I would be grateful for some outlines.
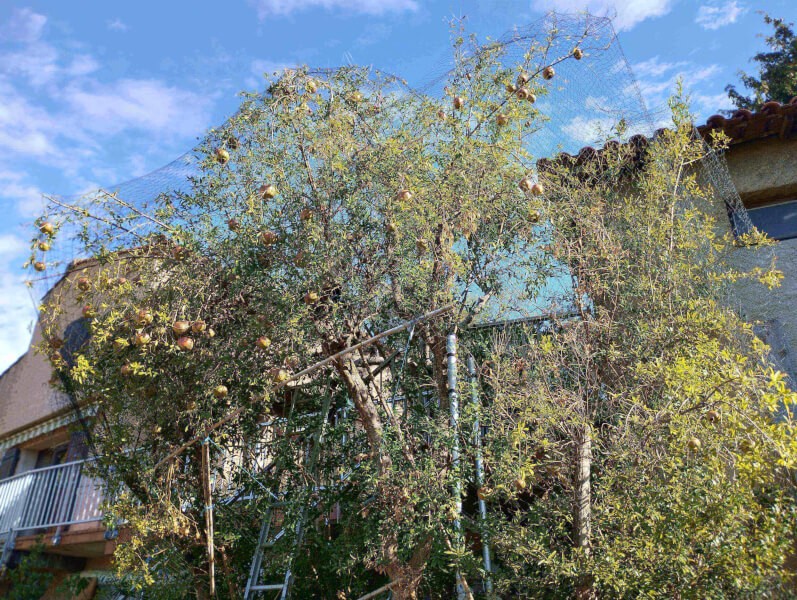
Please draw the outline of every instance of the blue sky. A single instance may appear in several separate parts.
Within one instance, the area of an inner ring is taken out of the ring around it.
[[[650,107],[660,106],[681,76],[692,94],[694,111],[701,120],[729,105],[723,90],[726,83],[737,82],[737,70],[750,68],[749,58],[762,47],[765,28],[757,9],[797,22],[797,3],[792,0],[426,0],[229,0],[211,3],[199,1],[76,2],[4,0],[0,5],[0,271],[0,372],[26,350],[35,313],[21,266],[26,257],[31,221],[40,213],[41,193],[69,195],[124,181],[156,169],[190,149],[207,128],[222,122],[238,105],[238,91],[259,89],[263,72],[299,63],[326,68],[350,63],[369,64],[400,75],[419,86],[443,69],[447,56],[449,19],[466,15],[471,29],[483,38],[538,19],[548,10],[571,11],[583,9],[612,16],[624,50]],[[578,127],[573,127],[574,143],[580,143]]]

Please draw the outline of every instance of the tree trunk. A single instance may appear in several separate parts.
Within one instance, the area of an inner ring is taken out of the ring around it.
[[[387,567],[385,571],[391,580],[397,583],[391,587],[393,600],[417,600],[417,589],[420,584],[423,573],[431,551],[431,538],[425,538],[415,549],[407,564],[402,564],[397,561]]]
[[[384,475],[392,464],[390,457],[382,454],[381,447],[383,436],[383,428],[382,421],[378,413],[376,404],[372,401],[367,384],[359,372],[352,355],[347,355],[336,362],[337,371],[346,386],[347,390],[355,405],[368,439],[370,448],[378,462],[380,475]]]
[[[444,412],[447,412],[449,407],[447,369],[447,360],[446,335],[430,328],[427,341],[432,354],[433,366],[433,375],[437,388],[440,405],[440,409]]]
[[[592,459],[591,438],[591,431],[588,424],[584,424],[577,429],[575,436],[574,469],[573,530],[573,538],[575,549],[584,558],[588,557],[590,551],[591,537],[591,484],[590,480]],[[591,574],[584,572],[579,577],[577,582],[576,597],[580,600],[595,598]]]
[[[336,362],[337,371],[354,403],[368,439],[369,446],[377,461],[380,475],[384,476],[388,474],[392,466],[391,456],[381,451],[384,427],[374,398],[379,398],[385,392],[375,380],[367,383],[356,363],[353,355],[349,355]],[[395,583],[391,588],[394,600],[416,600],[417,592],[431,549],[431,539],[425,539],[415,548],[409,562],[404,562],[399,558],[398,543],[393,534],[382,540],[381,554],[385,564],[383,571]]]

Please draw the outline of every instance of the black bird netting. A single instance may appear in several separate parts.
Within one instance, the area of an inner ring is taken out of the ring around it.
[[[635,137],[649,138],[655,135],[655,125],[670,115],[653,114],[646,108],[638,85],[609,19],[585,14],[573,15],[552,13],[533,23],[513,29],[494,41],[480,43],[473,39],[466,40],[457,50],[461,55],[458,68],[452,62],[438,65],[424,81],[413,86],[399,78],[383,73],[378,76],[391,79],[384,102],[402,103],[408,97],[438,99],[445,97],[447,82],[457,75],[455,71],[478,63],[483,53],[500,48],[502,62],[508,66],[522,63],[527,56],[534,55],[529,68],[539,74],[546,68],[552,68],[556,74],[535,90],[538,115],[531,130],[524,135],[524,144],[533,160],[528,166],[530,172],[536,172],[535,160],[555,158],[562,153],[573,155],[617,141],[624,143]],[[103,209],[140,216],[152,208],[163,196],[190,193],[206,159],[207,143],[229,128],[233,119],[210,131],[209,137],[174,161],[146,175],[118,184],[106,186],[88,195],[64,197],[53,195],[48,200],[52,209],[62,211],[64,205],[87,208],[103,205]],[[505,283],[505,303],[492,301],[492,308],[483,314],[490,319],[510,319],[541,314],[553,308],[563,309],[568,304],[564,298],[570,291],[563,278],[553,277],[543,293],[531,298],[525,296],[520,284]],[[61,276],[69,263],[82,256],[86,231],[59,231],[58,242],[41,259],[47,264],[47,271],[32,278],[33,295],[40,299]],[[721,156],[709,151],[699,167],[726,207],[738,230],[751,230],[752,226]],[[136,246],[145,236],[153,220],[131,218],[129,231],[105,231],[101,220],[94,221],[110,247]],[[309,75],[330,76],[334,70],[315,71],[311,69]],[[580,60],[573,60],[574,48],[579,48]],[[107,203],[110,195],[116,201]]]
[[[281,559],[269,565],[272,577],[294,570],[307,573],[315,567],[295,560],[288,539],[297,547],[303,542],[302,522],[334,522],[345,504],[355,529],[358,508],[372,501],[350,491],[370,489],[368,442],[357,428],[348,391],[332,376],[299,377],[319,357],[439,307],[425,304],[414,270],[428,269],[430,246],[451,233],[444,225],[423,229],[423,215],[403,215],[409,233],[395,251],[394,206],[423,193],[402,184],[415,167],[409,158],[428,158],[418,147],[428,144],[453,155],[451,124],[482,135],[479,149],[490,161],[510,118],[502,112],[509,102],[524,103],[516,112],[513,166],[493,180],[503,191],[480,190],[483,210],[494,197],[507,214],[520,215],[525,239],[518,243],[470,206],[468,197],[454,198],[453,208],[460,231],[450,245],[454,271],[458,253],[472,261],[474,277],[455,281],[463,305],[482,306],[471,325],[487,326],[509,321],[555,318],[583,302],[564,261],[554,262],[538,277],[529,272],[555,224],[527,204],[545,195],[540,182],[550,164],[583,165],[621,147],[643,150],[658,134],[654,124],[662,120],[648,112],[609,19],[590,16],[553,14],[484,44],[468,37],[454,42],[455,59],[415,86],[384,72],[347,66],[339,70],[292,69],[275,75],[265,93],[246,95],[239,111],[175,161],[147,175],[79,197],[49,197],[49,218],[60,228],[51,247],[33,256],[44,275],[32,281],[37,296],[43,296],[71,263],[88,255],[104,257],[130,249],[164,246],[158,260],[172,261],[184,277],[194,256],[201,270],[183,280],[189,286],[207,283],[226,291],[240,285],[239,268],[261,279],[258,289],[218,294],[227,316],[239,310],[241,318],[210,342],[204,321],[184,322],[179,314],[193,299],[183,297],[169,305],[171,327],[151,328],[154,316],[146,310],[125,317],[135,325],[132,340],[107,338],[116,347],[102,356],[118,374],[118,356],[146,347],[160,334],[159,349],[177,367],[160,371],[158,364],[124,363],[122,374],[150,376],[187,393],[156,402],[162,391],[155,383],[136,385],[130,400],[152,403],[150,430],[138,436],[142,447],[179,421],[178,442],[151,452],[154,467],[167,466],[171,478],[164,489],[189,488],[196,459],[181,472],[169,459],[200,441],[215,464],[205,503],[223,523],[249,522],[249,532],[234,532],[243,540],[276,499],[283,508]],[[420,440],[436,427],[441,439],[451,435],[446,415],[429,409],[431,387],[446,388],[419,365],[444,357],[409,352],[415,323],[397,331],[407,347],[363,349],[357,360],[369,371],[363,386],[379,397],[378,411],[400,447],[405,416],[417,408],[416,437]],[[383,308],[393,264],[408,284],[392,299],[403,308],[379,318],[361,317],[361,330],[334,347],[334,331],[312,340],[290,305],[300,305],[306,320],[324,320],[343,296],[350,307],[371,306],[375,315]],[[273,357],[256,352],[273,350],[271,338],[257,338],[257,349],[239,344],[238,333],[264,326],[255,297],[268,287],[290,290],[279,306],[295,337]],[[710,187],[715,213],[728,214],[740,230],[752,227],[720,155],[710,150],[691,166]],[[216,345],[242,373],[251,368],[259,399],[228,388],[219,375],[228,366],[214,355],[198,368],[173,346],[192,351],[195,340],[180,336],[181,329]],[[324,264],[325,255],[307,257],[307,248],[325,247],[308,231],[323,212],[324,227],[340,226],[342,240],[327,236],[341,266],[338,274]],[[345,131],[347,146],[337,149],[322,134],[307,141],[292,125],[303,121],[322,132]],[[283,394],[288,389],[289,372],[298,374],[282,404],[270,417],[256,412],[277,385]],[[480,227],[494,227],[489,252],[475,246],[469,236]],[[180,519],[181,504],[198,503],[197,495],[158,499]],[[426,181],[450,185],[452,176],[442,168]],[[196,368],[196,381],[188,391],[179,376]],[[314,174],[329,184],[330,199],[317,191]],[[295,281],[313,269],[315,289]],[[398,124],[405,106],[419,121]],[[590,176],[604,181],[617,173],[595,169]],[[241,414],[249,419],[234,430],[225,426]],[[495,80],[473,76],[487,64]],[[408,368],[420,374],[413,383],[401,379]],[[359,162],[358,154],[373,153],[376,164]],[[467,99],[485,98],[478,115]],[[255,542],[249,538],[239,551],[251,555]],[[372,255],[379,266],[371,273],[365,263]],[[323,437],[336,451],[319,451]],[[214,402],[205,414],[196,406],[203,402]],[[270,535],[265,523],[258,549]],[[437,204],[418,204],[432,215]],[[223,404],[229,393],[239,407]],[[176,403],[187,401],[175,420]],[[137,292],[130,292],[127,304],[135,304]],[[201,387],[199,399],[186,400]],[[249,581],[260,576],[259,563]],[[332,211],[333,200],[345,208]]]

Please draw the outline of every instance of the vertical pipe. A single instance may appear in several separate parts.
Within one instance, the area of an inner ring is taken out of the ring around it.
[[[50,468],[45,471],[47,478],[47,485],[46,492],[43,496],[45,500],[42,504],[42,508],[39,512],[39,518],[37,522],[38,526],[51,522],[51,515],[55,505],[58,488],[58,469],[54,468]]]
[[[205,509],[206,535],[209,576],[209,594],[211,598],[215,596],[215,568],[214,545],[214,533],[213,512],[212,495],[210,477],[209,439],[207,437],[202,444],[201,453],[201,467]]]
[[[60,522],[65,499],[69,491],[70,484],[69,467],[64,467],[60,466],[55,469],[55,486],[53,496],[53,504],[48,517],[48,523],[52,524]]]
[[[348,405],[344,405],[338,412],[339,422],[342,422],[345,427],[348,410]],[[348,437],[345,428],[341,437],[341,442],[344,453],[348,442]],[[342,515],[339,501],[336,504],[336,522],[340,523]],[[347,475],[343,467],[341,465],[339,480],[342,485]]]
[[[34,489],[35,507],[30,516],[29,524],[31,528],[41,525],[47,512],[52,500],[51,495],[54,487],[53,478],[53,469],[48,468],[34,476]]]
[[[457,342],[456,335],[452,333],[447,336],[446,344],[447,364],[447,376],[448,396],[450,412],[450,426],[453,434],[452,453],[452,468],[455,475],[453,490],[456,514],[454,525],[458,544],[461,542],[461,525],[460,516],[462,511],[461,486],[459,475],[460,452],[459,447],[459,400],[457,392]],[[462,573],[457,570],[457,596],[459,600],[466,598],[465,589],[462,583]]]
[[[476,375],[475,360],[470,355],[467,360],[468,375],[471,388],[470,401],[475,417],[473,428],[473,441],[475,448],[475,471],[477,490],[479,490],[478,504],[481,529],[483,562],[486,575],[485,586],[488,593],[492,593],[491,566],[491,552],[486,532],[486,521],[487,517],[486,504],[481,495],[481,489],[484,483],[484,472],[482,458],[482,433],[478,415],[480,406],[478,395],[478,383]]]
[[[17,516],[17,511],[16,506],[21,501],[20,494],[21,485],[20,481],[25,478],[24,477],[17,477],[11,481],[4,484],[3,509],[0,521],[3,531],[9,530],[17,524],[15,520]]]
[[[6,531],[13,527],[14,499],[15,490],[18,485],[19,476],[11,481],[7,481],[3,483],[1,488],[2,492],[2,500],[0,500],[0,531]]]

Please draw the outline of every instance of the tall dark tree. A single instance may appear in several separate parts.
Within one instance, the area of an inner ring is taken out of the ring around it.
[[[751,95],[744,95],[738,91],[734,85],[729,84],[725,89],[731,99],[738,108],[756,110],[769,100],[785,103],[797,95],[797,38],[793,30],[793,24],[778,18],[774,18],[763,12],[764,22],[773,27],[774,32],[765,38],[768,51],[757,53],[751,60],[759,65],[758,77],[740,71],[739,75],[744,87],[751,91]]]

